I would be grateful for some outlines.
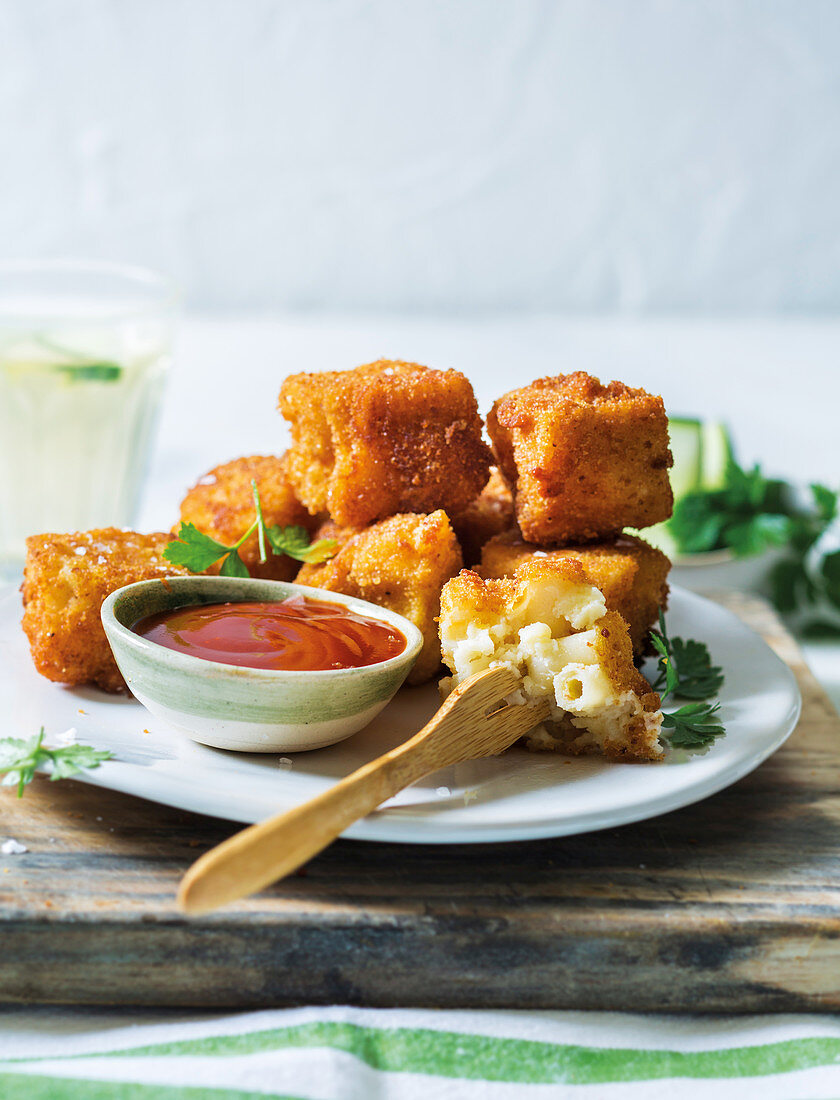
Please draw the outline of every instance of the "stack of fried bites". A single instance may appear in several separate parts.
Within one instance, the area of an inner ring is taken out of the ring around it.
[[[292,375],[282,385],[278,407],[291,426],[292,445],[284,456],[251,456],[220,465],[199,480],[181,503],[181,521],[225,545],[236,543],[254,522],[253,482],[257,485],[265,524],[304,529],[313,540],[333,539],[334,555],[305,565],[277,552],[262,562],[255,533],[237,551],[251,576],[285,580],[355,596],[403,614],[421,629],[425,643],[408,681],[417,685],[437,675],[443,657],[455,683],[499,660],[514,665],[522,676],[522,697],[547,693],[553,698],[553,719],[529,738],[529,746],[643,759],[658,756],[659,701],[633,664],[667,595],[668,559],[638,538],[621,532],[659,522],[671,513],[667,424],[661,399],[615,382],[605,387],[583,373],[535,382],[496,401],[487,423],[499,467],[494,468],[471,384],[460,372],[385,360],[346,371]],[[124,687],[98,619],[104,597],[124,583],[188,571],[161,558],[170,534],[141,535],[112,528],[71,535],[31,536],[24,578],[24,625],[39,673],[71,685],[90,681],[112,692]]]
[[[660,756],[661,703],[633,662],[644,653],[648,633],[667,597],[668,558],[638,537],[622,533],[625,527],[643,528],[669,517],[673,503],[668,471],[672,463],[663,400],[615,381],[606,386],[583,372],[539,380],[496,401],[488,418],[488,429],[501,472],[512,488],[517,526],[486,541],[479,566],[450,581],[443,590],[440,628],[444,660],[453,673],[452,686],[494,663],[512,664],[522,677],[521,698],[549,697],[552,719],[528,736],[528,747],[578,753],[600,753],[615,759],[654,759]]]

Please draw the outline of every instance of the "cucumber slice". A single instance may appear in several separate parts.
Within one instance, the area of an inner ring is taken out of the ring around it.
[[[732,444],[728,428],[723,422],[709,421],[702,424],[702,442],[701,446],[702,462],[702,488],[711,491],[723,488],[726,483],[727,468],[734,457]]]
[[[675,501],[702,486],[704,470],[703,458],[704,426],[699,419],[672,417],[669,422],[670,445],[674,460],[670,476]]]
[[[678,551],[675,540],[670,532],[667,520],[642,530],[631,530],[631,533],[637,535],[652,546],[666,554],[671,559],[678,555]]]
[[[670,445],[674,460],[670,475],[675,503],[691,491],[720,489],[725,485],[727,467],[734,456],[729,431],[725,424],[715,421],[703,422],[696,418],[672,417],[669,421]],[[637,533],[648,542],[673,558],[679,554],[667,520]]]

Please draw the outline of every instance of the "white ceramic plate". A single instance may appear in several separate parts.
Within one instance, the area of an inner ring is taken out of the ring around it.
[[[671,634],[706,640],[714,659],[726,672],[721,714],[728,733],[702,755],[673,752],[660,764],[616,764],[593,758],[568,758],[513,749],[502,756],[447,768],[404,792],[344,834],[357,839],[419,843],[463,843],[509,841],[576,834],[645,819],[695,802],[724,788],[749,773],[781,745],[796,725],[802,703],[793,674],[759,637],[732,614],[694,594],[676,588],[667,617]],[[0,736],[30,736],[44,725],[48,742],[69,727],[77,729],[77,739],[114,752],[116,758],[81,777],[87,782],[188,810],[243,822],[254,822],[302,802],[419,729],[439,705],[435,685],[403,690],[368,728],[336,746],[284,758],[231,753],[198,745],[154,719],[138,702],[88,689],[67,689],[46,681],[34,672],[21,628],[19,599],[14,592],[0,601]]]

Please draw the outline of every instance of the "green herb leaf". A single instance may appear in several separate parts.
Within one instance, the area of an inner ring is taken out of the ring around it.
[[[784,613],[793,613],[805,598],[805,590],[809,584],[803,561],[792,558],[787,558],[775,564],[770,575],[771,598],[776,609]]]
[[[677,666],[677,684],[674,694],[689,699],[706,699],[718,692],[724,681],[724,675],[721,667],[712,665],[707,645],[695,640],[684,640],[678,637],[672,640],[672,662]]]
[[[826,554],[820,564],[820,572],[824,581],[824,591],[827,598],[835,607],[840,608],[840,551],[833,551]]]
[[[718,737],[724,735],[725,729],[716,718],[720,704],[690,703],[673,712],[663,714],[663,727],[667,731],[662,734],[672,747],[691,748],[701,748],[710,745]]]
[[[176,565],[181,565],[195,573],[203,572],[230,551],[230,547],[225,546],[199,531],[194,524],[182,521],[177,536],[177,540],[169,543],[163,553],[166,559]]]
[[[736,557],[742,558],[756,556],[773,546],[781,546],[788,542],[792,529],[792,520],[784,514],[757,514],[741,523],[731,523],[727,529],[727,540]]]
[[[77,774],[83,770],[94,768],[114,755],[109,751],[96,749],[90,745],[79,744],[50,748],[43,744],[44,732],[43,726],[38,735],[28,740],[10,737],[0,740],[0,773],[5,773],[2,782],[2,786],[17,786],[18,797],[22,797],[25,787],[32,779],[38,766],[48,763],[52,764],[50,779],[54,781]]]
[[[650,635],[652,645],[660,656],[660,663],[662,667],[656,680],[652,686],[658,691],[663,688],[662,697],[665,698],[672,694],[677,685],[678,680],[676,668],[671,659],[670,648],[669,644],[663,635],[651,630]],[[664,632],[664,622],[662,628]]]
[[[667,523],[681,553],[698,553],[718,548],[724,523],[724,517],[717,512],[719,492],[709,493],[698,492],[687,494],[676,503],[672,517]]]
[[[315,564],[325,561],[334,556],[337,544],[335,539],[322,539],[311,544],[308,532],[301,526],[288,526],[282,528],[276,525],[266,528],[266,533],[273,552],[277,554],[283,554],[306,563]]]
[[[758,556],[773,547],[787,547],[788,554],[783,562],[775,566],[771,579],[773,601],[778,610],[789,613],[826,601],[840,607],[840,583],[823,585],[812,568],[810,551],[837,516],[840,505],[837,491],[817,483],[811,485],[811,503],[803,506],[795,487],[780,479],[764,477],[759,464],[745,470],[729,455],[722,488],[690,491],[678,500],[665,528],[673,539],[678,552],[688,554],[728,548],[739,558]]]
[[[673,694],[687,699],[705,699],[718,692],[724,681],[724,677],[721,667],[712,664],[708,648],[705,644],[695,640],[684,640],[678,637],[672,639],[668,636],[663,613],[659,611],[659,631],[650,631],[651,641],[659,656],[660,671],[652,686],[662,695],[663,700]]]
[[[227,577],[250,577],[249,572],[236,549],[233,549],[225,558],[220,570],[220,575]]]
[[[284,554],[303,562],[314,563],[324,561],[333,556],[337,547],[336,539],[322,539],[312,544],[305,527],[292,525],[283,528],[278,525],[266,526],[256,481],[251,479],[255,509],[255,520],[232,546],[224,545],[198,530],[193,524],[182,521],[175,540],[169,543],[164,551],[164,557],[174,564],[181,565],[195,573],[202,573],[223,557],[220,575],[231,577],[246,577],[250,575],[239,553],[239,549],[254,532],[258,534],[261,562],[266,561],[266,543],[274,554]]]
[[[820,519],[828,524],[837,516],[838,506],[838,493],[819,483],[812,483],[810,487],[814,504]]]

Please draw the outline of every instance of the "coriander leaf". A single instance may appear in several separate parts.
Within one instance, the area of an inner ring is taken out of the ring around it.
[[[306,563],[314,564],[327,560],[334,555],[337,545],[335,539],[322,539],[310,544],[309,534],[303,526],[285,526],[274,525],[265,529],[274,554],[283,554]]]
[[[292,557],[296,557],[307,550],[310,544],[310,535],[303,526],[293,525],[282,527],[278,525],[273,525],[265,529],[273,551],[277,554],[286,554]]]
[[[9,737],[4,739],[0,740],[0,772],[4,772],[30,750],[32,742],[17,738]]]
[[[725,733],[725,729],[715,717],[721,704],[690,703],[673,712],[663,714],[663,727],[669,731],[662,734],[672,747],[699,748],[709,745],[718,737]]]
[[[98,750],[91,746],[83,744],[73,744],[52,750],[48,749],[42,750],[48,754],[53,764],[50,780],[54,781],[74,775],[83,770],[96,767],[102,762],[111,758],[113,754],[106,750]]]
[[[193,523],[182,521],[177,536],[177,540],[169,543],[163,553],[166,559],[176,565],[182,565],[194,573],[202,573],[231,550],[198,530]]]
[[[193,523],[182,521],[175,540],[169,543],[164,551],[164,557],[173,564],[182,565],[194,573],[203,573],[223,557],[219,575],[230,577],[250,577],[248,569],[239,553],[239,548],[257,531],[261,563],[266,561],[266,539],[274,554],[284,554],[306,563],[318,563],[326,560],[334,555],[337,545],[334,539],[323,539],[311,544],[308,532],[304,527],[291,525],[286,527],[275,525],[268,527],[265,523],[256,480],[251,479],[256,518],[232,546],[224,545],[197,529]]]
[[[225,558],[220,570],[220,575],[227,577],[250,577],[249,572],[236,549],[232,549]]]
[[[52,765],[50,777],[53,781],[71,776],[83,770],[95,767],[113,756],[110,751],[96,749],[90,745],[74,744],[53,748],[43,745],[44,731],[42,726],[39,734],[28,740],[16,738],[7,738],[0,740],[0,773],[5,773],[2,786],[17,786],[18,797],[22,797],[26,785],[30,782],[39,766],[48,763]]]
[[[301,560],[308,564],[318,564],[328,560],[335,556],[337,549],[337,540],[329,538],[324,538],[312,543],[305,553]]]

